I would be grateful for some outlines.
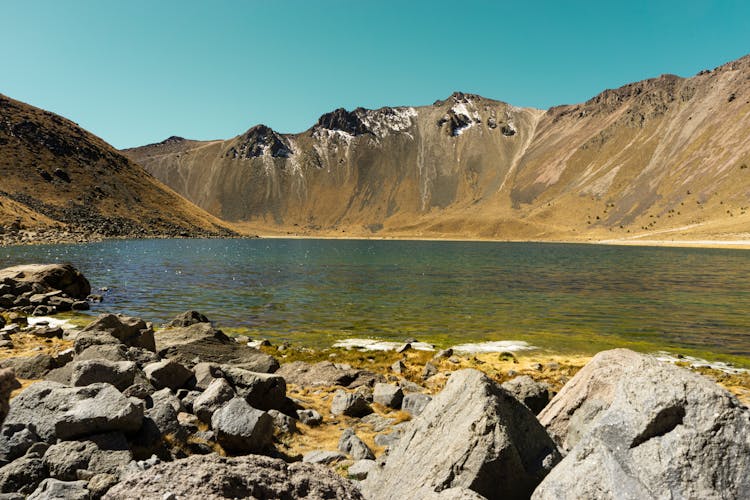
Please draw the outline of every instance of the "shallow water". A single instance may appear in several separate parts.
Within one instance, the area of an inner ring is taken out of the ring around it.
[[[319,346],[355,336],[397,341],[411,336],[443,346],[477,341],[522,340],[541,348],[565,352],[589,352],[620,345],[646,350],[666,349],[675,352],[718,355],[744,365],[750,365],[750,274],[750,252],[719,249],[660,248],[524,243],[271,239],[249,240],[177,240],[112,241],[89,244],[0,248],[0,266],[34,262],[71,262],[85,273],[94,288],[109,287],[104,303],[94,308],[93,313],[109,310],[141,316],[158,324],[189,308],[201,311],[221,327],[279,340],[287,339]]]

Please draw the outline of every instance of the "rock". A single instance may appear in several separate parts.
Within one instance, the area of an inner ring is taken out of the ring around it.
[[[196,398],[193,404],[193,412],[202,422],[210,424],[211,419],[215,411],[219,409],[222,405],[235,397],[235,391],[226,380],[220,378],[214,380],[202,394]]]
[[[15,374],[19,378],[29,380],[36,380],[41,379],[51,371],[59,366],[53,357],[47,354],[39,354],[34,356],[24,357],[16,357],[8,358],[0,362],[0,369],[8,368],[12,368]]]
[[[118,390],[122,391],[133,384],[137,370],[136,364],[131,361],[124,361],[114,362],[103,359],[92,359],[94,360],[77,361],[72,364],[72,372],[70,378],[70,384],[74,386],[85,386],[94,383],[106,382],[115,386]]]
[[[272,409],[267,412],[273,419],[275,428],[283,433],[290,434],[297,432],[297,428],[296,424],[297,420],[277,410]]]
[[[183,313],[177,316],[164,326],[167,328],[172,327],[187,327],[199,323],[210,323],[206,316],[205,316],[199,312],[192,310]]]
[[[139,318],[110,314],[102,314],[94,321],[85,327],[79,334],[76,340],[76,352],[81,352],[84,344],[82,340],[88,337],[88,334],[107,334],[114,338],[121,343],[131,347],[139,347],[151,351],[155,351],[154,334],[153,330],[146,322]],[[95,342],[94,344],[110,343],[108,342]]]
[[[41,482],[39,486],[28,498],[28,500],[90,500],[90,492],[87,488],[87,482],[82,480],[76,481],[61,481],[56,479],[48,478]]]
[[[197,323],[187,327],[171,328],[160,331],[157,337],[157,352],[161,357],[173,359],[188,366],[192,366],[198,362],[208,362],[220,364],[229,364],[256,372],[269,373],[275,372],[279,366],[278,361],[271,356],[251,348],[237,345],[234,341],[220,330],[215,329],[208,323]]]
[[[60,290],[71,298],[84,299],[90,292],[90,285],[87,279],[77,270],[69,264],[57,264],[47,265],[33,264],[10,267],[0,270],[0,281],[9,278],[19,283],[36,284],[42,285],[42,290]]]
[[[145,400],[150,397],[154,390],[152,386],[144,384],[133,384],[127,388],[123,391],[123,395],[129,398],[135,398]]]
[[[208,500],[231,498],[325,499],[362,500],[362,495],[353,483],[339,476],[324,466],[301,463],[288,464],[282,460],[253,455],[233,458],[227,458],[214,454],[203,456],[196,456],[157,465],[148,470],[130,475],[108,492],[105,498],[109,500],[122,500],[136,498],[163,499],[168,493],[179,499],[196,498]]]
[[[84,441],[62,441],[49,447],[43,457],[43,463],[49,472],[49,476],[60,480],[71,481],[79,478],[81,471],[88,471],[89,475],[102,474],[110,474],[119,475],[133,458],[127,441],[124,435],[120,433],[107,433],[87,437]]]
[[[21,387],[21,385],[16,378],[13,369],[0,369],[0,425],[2,424],[9,410],[9,399],[12,391]]]
[[[397,374],[401,374],[405,373],[406,369],[406,365],[400,360],[398,360],[391,365],[390,370]]]
[[[304,424],[312,427],[320,425],[323,421],[323,417],[316,411],[312,409],[304,409],[300,410],[297,410],[298,420]]]
[[[302,459],[303,463],[322,464],[328,465],[346,460],[347,456],[337,451],[319,450],[314,450],[305,454]]]
[[[404,427],[397,427],[393,426],[395,427],[392,432],[388,433],[377,434],[374,439],[376,445],[388,448],[392,447],[402,436],[404,431]]]
[[[396,349],[396,353],[403,353],[407,351],[412,349],[412,347],[411,343],[405,343]]]
[[[538,414],[550,401],[549,387],[546,383],[537,382],[527,375],[517,377],[502,384],[502,387],[530,409],[534,414]]]
[[[266,412],[253,408],[243,398],[235,398],[225,404],[212,415],[211,425],[216,435],[217,442],[229,452],[246,453],[260,452],[271,443],[273,435],[273,420]]]
[[[394,424],[396,420],[392,418],[388,418],[380,415],[376,413],[372,413],[362,418],[361,417],[360,422],[371,426],[373,431],[377,432],[381,432],[390,428]]]
[[[402,408],[401,407],[404,395],[400,387],[388,384],[379,383],[375,385],[373,396],[373,401],[384,406],[396,409]]]
[[[100,498],[110,489],[119,482],[118,476],[111,474],[96,474],[88,481],[88,488],[93,499],[94,498]]]
[[[110,384],[98,383],[83,387],[66,387],[59,383],[44,381],[32,385],[15,397],[11,403],[5,425],[33,425],[36,432],[42,440],[51,443],[58,439],[70,439],[75,437],[99,432],[118,431],[131,432],[139,429],[143,416],[143,409],[135,405]]]
[[[341,367],[326,361],[313,364],[299,361],[282,365],[276,373],[284,378],[288,382],[296,385],[309,387],[322,386],[339,386],[353,388],[362,385],[372,385],[375,379],[380,380],[380,376],[371,372]]]
[[[178,415],[183,409],[181,402],[167,387],[153,393],[150,397],[151,401],[151,406],[145,411],[145,416],[155,424],[163,436],[169,436],[178,440],[184,440],[185,437],[183,428],[179,425]]]
[[[42,338],[49,338],[47,339],[55,338],[62,339],[64,333],[62,328],[58,327],[47,327],[43,327],[34,329],[31,333],[35,336]]]
[[[336,415],[344,415],[352,417],[362,417],[372,412],[372,409],[366,400],[361,394],[351,393],[341,390],[337,390],[334,394],[331,405],[331,414]]]
[[[221,369],[223,376],[230,384],[239,396],[243,397],[252,407],[263,410],[274,409],[284,410],[286,403],[286,382],[284,378],[276,374],[260,373],[222,364]]]
[[[4,425],[0,431],[0,466],[4,465],[24,455],[31,446],[40,441],[40,437],[36,433],[33,428],[26,424],[22,423]]]
[[[144,372],[149,382],[157,389],[168,388],[174,391],[186,385],[189,380],[194,376],[193,371],[187,368],[181,364],[171,359],[166,359],[161,361],[149,364],[144,367]]]
[[[401,409],[415,416],[419,415],[423,412],[427,405],[432,399],[432,397],[428,395],[419,393],[411,393],[404,395],[402,402]]]
[[[376,458],[371,450],[355,433],[353,429],[349,428],[344,430],[338,444],[338,450],[348,455],[354,460],[371,459]]]
[[[194,365],[193,368],[195,380],[195,388],[202,391],[206,390],[212,381],[223,376],[220,370],[220,366],[214,363],[202,362]]]
[[[560,457],[554,443],[529,410],[485,375],[475,370],[460,370],[453,373],[444,388],[425,409],[421,415],[406,426],[404,434],[392,448],[383,467],[372,471],[363,484],[363,492],[368,499],[420,498],[420,490],[437,492],[454,487],[468,488],[490,499],[511,498],[527,498]]]
[[[354,462],[347,470],[347,475],[351,478],[357,480],[363,480],[367,477],[369,473],[376,465],[376,461],[369,459],[362,459]]]
[[[534,492],[536,499],[603,497],[644,498],[744,498],[750,490],[750,412],[731,395],[706,377],[623,348],[598,353],[560,392],[541,413],[539,418],[561,445],[571,451]]]
[[[9,493],[13,492],[17,493],[28,494],[32,493],[46,476],[46,472],[41,458],[35,457],[22,457],[0,468],[0,492],[5,493]]]
[[[452,348],[446,348],[448,349],[441,350],[436,353],[433,357],[433,360],[438,361],[442,360],[443,359],[447,359],[453,356],[454,352]]]

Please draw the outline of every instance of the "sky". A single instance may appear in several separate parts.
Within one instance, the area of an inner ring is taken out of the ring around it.
[[[0,93],[65,116],[121,149],[156,142],[175,135],[196,139],[230,138],[261,122],[281,132],[300,132],[312,126],[321,114],[339,108],[430,104],[459,90],[523,106],[541,108],[585,101],[605,89],[667,73],[690,76],[750,53],[750,2],[743,0],[518,1],[366,0],[124,0],[0,0]]]

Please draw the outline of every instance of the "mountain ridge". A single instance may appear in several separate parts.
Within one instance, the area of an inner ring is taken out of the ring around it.
[[[747,195],[750,184],[742,166],[750,163],[748,136],[750,125],[750,55],[686,79],[669,74],[605,90],[583,103],[551,107],[547,110],[516,107],[500,101],[458,92],[429,106],[340,109],[322,115],[311,128],[296,134],[282,134],[260,124],[232,139],[212,141],[184,141],[169,149],[157,144],[123,151],[168,185],[221,219],[244,223],[263,232],[284,234],[439,237],[476,237],[500,239],[573,239],[630,238],[665,230],[678,234],[687,226],[692,235],[716,226],[717,235],[746,234]]]

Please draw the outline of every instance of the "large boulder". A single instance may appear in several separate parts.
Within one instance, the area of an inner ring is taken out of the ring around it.
[[[348,455],[354,460],[371,459],[376,458],[371,450],[355,433],[353,429],[349,428],[344,430],[340,438],[338,445],[338,450]]]
[[[79,441],[62,441],[49,447],[43,457],[43,462],[48,471],[50,477],[66,481],[72,481],[78,478],[80,471],[86,471],[91,475],[104,473],[118,475],[124,470],[133,457],[126,439],[122,433],[109,433],[91,436]]]
[[[271,443],[273,436],[273,418],[263,411],[253,408],[243,398],[235,398],[226,403],[213,414],[211,421],[211,426],[214,431],[218,443],[228,451],[238,453],[256,453],[261,451]]]
[[[742,498],[750,491],[750,412],[730,394],[707,378],[689,371],[625,349],[600,352],[564,387],[539,416],[541,421],[563,447],[571,451],[534,492],[534,499],[593,498]]]
[[[65,481],[49,478],[41,482],[39,486],[32,494],[27,497],[28,500],[89,500],[91,497],[90,491],[88,490],[86,481],[81,480],[73,481]]]
[[[112,314],[102,314],[94,321],[81,330],[76,338],[75,345],[76,352],[80,353],[90,346],[95,345],[121,343],[131,347],[138,347],[154,352],[155,348],[153,328],[143,320],[139,318]]]
[[[301,463],[287,463],[282,460],[254,455],[231,458],[212,455],[196,456],[157,465],[145,471],[134,473],[108,491],[105,498],[111,500],[122,500],[136,498],[197,498],[212,500],[228,498],[325,499],[359,500],[363,498],[355,485],[324,466]]]
[[[53,264],[47,265],[31,264],[11,267],[0,270],[0,282],[7,278],[16,282],[42,285],[44,291],[59,290],[72,298],[84,299],[89,295],[91,290],[89,282],[79,271],[69,264]]]
[[[222,405],[235,397],[235,391],[225,379],[218,378],[213,380],[202,394],[196,398],[193,404],[193,412],[202,422],[210,424],[214,412],[219,409]]]
[[[57,359],[48,354],[41,353],[33,356],[21,356],[8,358],[0,362],[0,369],[4,369],[11,368],[14,372],[16,376],[22,379],[33,380],[42,379],[51,371],[61,366]]]
[[[0,468],[0,493],[16,493],[29,494],[33,492],[40,483],[46,476],[46,471],[41,458],[34,456],[24,456]]]
[[[153,363],[149,364],[144,367],[144,372],[148,380],[155,388],[159,389],[168,388],[175,391],[185,386],[188,381],[193,378],[194,372],[176,361],[170,359],[166,359]]]
[[[358,393],[350,393],[340,389],[334,393],[332,400],[330,410],[332,415],[344,415],[357,418],[362,417],[369,414],[373,411],[368,402],[362,394]]]
[[[467,488],[489,499],[526,499],[560,458],[557,447],[529,410],[484,374],[475,370],[454,371],[443,391],[438,394],[418,417],[405,427],[403,435],[393,446],[383,467],[372,470],[363,484],[363,493],[371,500],[387,499],[423,498],[426,491],[435,493],[454,487]]]
[[[199,312],[197,311],[191,310],[183,313],[173,318],[170,322],[165,325],[165,327],[187,327],[199,323],[210,323],[207,317]]]
[[[286,406],[286,382],[284,378],[275,374],[259,373],[227,365],[221,365],[221,372],[239,396],[243,397],[251,406],[263,410],[276,409],[283,410]]]
[[[12,391],[21,387],[20,383],[18,382],[12,369],[0,369],[0,425],[3,422],[9,410],[9,399]]]
[[[71,371],[70,384],[74,386],[84,386],[96,383],[109,383],[115,386],[118,390],[122,391],[134,383],[134,380],[137,373],[137,368],[135,363],[131,361],[119,361],[115,362],[102,359],[91,359],[72,363]]]
[[[33,384],[12,400],[4,426],[31,424],[41,440],[52,443],[57,439],[68,439],[101,432],[116,431],[130,432],[140,429],[143,417],[143,408],[133,403],[110,384],[98,383],[82,387],[68,387],[55,382],[44,381]]]
[[[238,344],[220,330],[214,328],[208,323],[200,322],[186,327],[168,328],[160,331],[156,336],[157,353],[164,358],[169,358],[191,367],[199,362],[207,362],[221,364],[229,364],[257,372],[272,373],[278,369],[280,363],[274,358],[256,349]]]

